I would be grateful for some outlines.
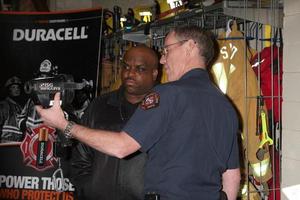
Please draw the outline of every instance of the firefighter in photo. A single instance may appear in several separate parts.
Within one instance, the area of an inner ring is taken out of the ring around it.
[[[17,115],[21,113],[22,109],[22,84],[21,79],[15,76],[13,76],[7,80],[5,84],[5,88],[7,93],[7,97],[2,101],[0,103],[0,118],[1,134],[0,132],[1,139],[1,143],[14,142],[21,142],[23,139],[23,134],[18,127],[17,122]]]

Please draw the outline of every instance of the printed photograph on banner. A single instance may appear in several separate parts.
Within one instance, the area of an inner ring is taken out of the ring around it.
[[[0,52],[1,66],[3,70],[1,74],[0,85],[0,151],[1,155],[0,178],[0,199],[44,199],[50,197],[54,199],[75,199],[73,193],[75,189],[69,178],[69,158],[74,141],[59,133],[59,131],[45,125],[35,110],[35,105],[40,105],[44,107],[52,107],[55,93],[60,92],[62,97],[60,103],[68,120],[79,121],[91,100],[96,96],[99,73],[100,51],[101,36],[100,38],[101,9],[92,9],[63,12],[40,13],[0,12],[0,41],[1,45]]]
[[[87,107],[87,103],[94,97],[96,93],[100,52],[100,39],[101,9],[80,11],[52,13],[48,14],[43,13],[39,14],[0,12],[0,22],[1,28],[0,37],[1,47],[0,51],[1,65],[4,70],[1,74],[0,85],[0,144],[20,142],[24,140],[27,128],[33,128],[42,123],[40,119],[36,118],[33,110],[34,105],[39,104],[45,107],[51,106],[53,97],[56,92],[61,92],[62,104],[66,110],[76,117],[81,117],[84,109]]]

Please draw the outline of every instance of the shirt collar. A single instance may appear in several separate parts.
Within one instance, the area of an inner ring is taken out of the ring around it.
[[[206,69],[200,68],[195,68],[185,73],[180,79],[181,80],[193,77],[208,77],[208,73]]]

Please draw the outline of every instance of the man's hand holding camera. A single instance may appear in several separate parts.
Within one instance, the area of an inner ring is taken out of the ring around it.
[[[44,123],[49,126],[59,129],[63,131],[66,127],[68,123],[68,122],[65,118],[65,116],[63,110],[61,109],[60,102],[60,94],[59,92],[55,94],[53,102],[53,106],[47,109],[42,109],[44,108],[40,105],[35,105],[36,109]]]

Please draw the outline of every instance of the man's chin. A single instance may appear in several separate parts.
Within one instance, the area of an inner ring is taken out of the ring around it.
[[[138,96],[147,94],[148,93],[142,90],[139,90],[135,88],[136,89],[130,88],[128,89],[126,89],[126,93],[131,95],[135,95]]]
[[[131,86],[126,86],[126,92],[130,94],[134,94],[138,93],[137,89],[135,87]]]

